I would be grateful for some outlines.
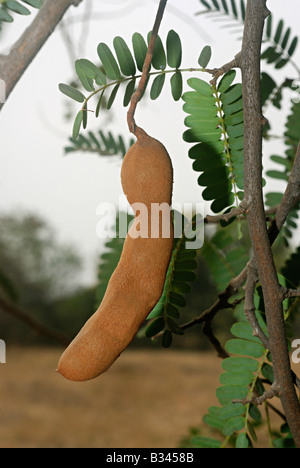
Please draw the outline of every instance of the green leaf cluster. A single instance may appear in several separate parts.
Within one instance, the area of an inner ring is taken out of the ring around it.
[[[277,180],[283,181],[287,183],[290,173],[292,169],[300,136],[300,129],[298,124],[300,117],[300,102],[299,102],[292,105],[291,112],[286,123],[286,130],[284,134],[286,149],[285,156],[273,155],[271,156],[271,160],[278,165],[278,169],[267,170],[266,174],[270,177]],[[283,241],[286,246],[288,246],[290,240],[293,236],[293,230],[297,228],[297,221],[299,218],[299,210],[300,206],[298,204],[289,214],[287,220],[279,236],[279,240]],[[283,192],[270,192],[266,194],[266,205],[270,207],[277,206],[281,201],[283,196]]]
[[[120,226],[125,224],[126,222],[127,226],[127,232],[129,227],[134,217],[126,213],[120,212],[116,220],[115,230],[116,234],[115,238],[110,239],[106,242],[104,247],[104,251],[101,255],[99,260],[98,273],[98,282],[95,295],[96,307],[98,308],[103,298],[109,281],[120,259],[123,248],[124,242],[124,233],[120,233]]]
[[[96,133],[91,131],[88,132],[87,135],[79,134],[78,138],[74,139],[73,137],[69,138],[71,145],[64,148],[66,154],[77,152],[85,152],[94,153],[98,155],[108,157],[118,155],[123,158],[132,144],[134,143],[135,139],[130,139],[129,144],[125,143],[124,139],[122,135],[114,136],[111,131],[105,132],[101,130]]]
[[[162,347],[171,347],[173,334],[180,335],[184,333],[177,321],[180,317],[180,310],[186,306],[186,295],[190,293],[192,289],[192,284],[196,281],[197,277],[196,271],[197,267],[197,250],[188,248],[190,240],[190,228],[198,235],[194,217],[189,223],[184,222],[181,237],[175,242],[172,256],[166,277],[164,289],[161,298],[148,317],[150,321],[145,330],[145,335],[150,338],[162,333]],[[199,225],[199,229],[203,228]],[[181,217],[180,222],[183,222]]]
[[[27,16],[31,14],[30,9],[26,7],[29,6],[37,9],[41,8],[42,4],[41,0],[18,0],[20,1],[12,0],[5,0],[1,2],[0,9],[0,31],[1,31],[3,23],[11,23],[14,21],[13,12],[20,15]],[[28,6],[23,5],[25,4]]]
[[[259,409],[251,403],[244,403],[239,400],[249,400],[255,395],[260,395],[264,393],[264,387],[260,375],[271,384],[273,380],[272,366],[266,362],[268,351],[262,345],[259,339],[253,336],[253,331],[243,312],[243,308],[241,306],[239,312],[239,320],[232,326],[231,331],[233,338],[226,342],[225,348],[230,356],[222,361],[223,372],[220,376],[220,386],[217,390],[216,394],[221,406],[212,406],[203,418],[204,422],[219,432],[224,439],[222,446],[233,443],[236,448],[250,448],[257,439],[255,428],[262,420],[262,415]],[[257,318],[262,329],[266,332],[266,325],[262,315],[257,311]],[[198,436],[194,442],[198,448],[206,445],[206,440]],[[220,441],[216,439],[216,444],[220,446]]]
[[[282,108],[283,92],[286,88],[287,89],[294,91],[293,87],[294,83],[294,80],[286,78],[279,86],[270,75],[266,72],[262,72],[261,77],[261,82],[262,104],[264,112],[271,103],[275,108],[280,109]],[[270,129],[270,125],[267,128],[268,131]]]
[[[205,243],[201,250],[201,253],[210,269],[211,275],[215,284],[217,291],[223,291],[227,286],[232,278],[237,276],[245,267],[249,260],[249,253],[244,245],[240,245],[236,246],[234,239],[230,233],[225,229],[219,229],[210,239],[207,235],[206,238]]]
[[[240,0],[240,4],[235,0],[199,0],[206,9],[205,13],[209,12],[210,13],[218,12],[219,13],[221,12],[227,15],[236,19],[237,20],[244,21],[245,18],[246,4],[244,0]]]
[[[243,198],[244,179],[243,170],[243,109],[241,84],[232,84],[236,75],[235,70],[224,75],[217,87],[197,78],[188,79],[188,85],[194,90],[186,92],[183,96],[184,104],[183,109],[188,115],[185,120],[185,125],[190,128],[184,133],[183,140],[189,143],[197,143],[189,151],[189,157],[194,160],[193,169],[197,172],[203,172],[198,179],[198,184],[204,188],[202,195],[204,200],[212,201],[211,208],[213,212],[218,213],[231,207]]]
[[[284,21],[281,19],[274,29],[273,24],[273,16],[270,14],[266,22],[266,28],[265,32],[266,40],[273,43],[265,49],[262,54],[262,59],[264,59],[270,64],[274,64],[276,69],[280,69],[290,62],[291,59],[295,52],[298,42],[298,37],[296,36],[292,37],[291,27],[285,29],[284,25]]]
[[[290,27],[285,27],[284,22],[281,18],[275,26],[272,14],[270,14],[267,19],[265,27],[263,42],[269,44],[262,53],[262,59],[266,60],[268,64],[274,64],[276,69],[281,69],[289,63],[292,63],[292,58],[296,50],[298,43],[298,37],[293,35]],[[215,13],[219,20],[220,13],[224,15],[224,19],[238,21],[243,25],[245,19],[246,7],[246,0],[200,0],[200,3],[207,9],[200,13]]]
[[[98,100],[95,113],[98,118],[103,102],[109,111],[112,107],[122,84],[126,86],[123,99],[123,106],[127,107],[136,88],[136,81],[141,75],[151,35],[151,31],[146,39],[137,32],[132,35],[132,51],[123,38],[118,36],[113,39],[113,49],[103,42],[98,45],[97,52],[101,64],[96,64],[86,58],[75,61],[75,70],[83,92],[76,87],[61,83],[58,87],[62,93],[75,101],[84,104],[75,119],[73,130],[73,138],[77,138],[82,124],[85,128],[87,123],[88,103],[92,97],[97,96]],[[156,41],[150,70],[154,70],[148,75],[154,77],[150,89],[150,98],[155,101],[161,94],[165,84],[167,73],[171,74],[170,83],[172,96],[176,102],[181,98],[183,89],[182,73],[180,67],[182,60],[182,45],[179,35],[172,30],[167,34],[166,46],[158,35]],[[201,62],[205,64],[208,60],[209,51],[207,48],[202,55]],[[106,102],[104,103],[103,95],[107,96]],[[166,70],[168,65],[172,70]]]
[[[300,247],[298,247],[295,252],[293,252],[286,262],[284,266],[281,271],[282,275],[291,283],[294,285],[294,289],[298,287],[300,283]]]

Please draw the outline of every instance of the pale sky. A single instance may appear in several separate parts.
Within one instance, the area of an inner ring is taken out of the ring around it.
[[[93,154],[79,153],[64,156],[63,148],[71,135],[72,123],[66,123],[63,116],[67,99],[58,90],[58,84],[69,80],[73,75],[72,63],[58,27],[29,68],[9,98],[0,115],[0,213],[21,209],[39,214],[54,227],[60,240],[73,243],[86,260],[86,266],[83,272],[84,283],[92,283],[96,277],[95,266],[104,241],[97,238],[96,229],[99,218],[96,213],[99,204],[105,202],[118,204],[122,191],[120,180],[121,161],[116,157],[109,161]],[[97,61],[97,44],[103,41],[112,46],[114,36],[122,36],[130,45],[133,32],[139,32],[145,36],[152,28],[158,0],[88,0],[92,7],[92,19],[88,32],[82,30],[82,17],[86,14],[85,1],[78,9],[73,8],[65,17],[65,24],[69,24],[68,31],[75,44],[74,57]],[[174,169],[174,201],[179,202],[201,202],[201,188],[197,183],[198,174],[192,170],[192,163],[187,154],[190,146],[182,141],[182,134],[185,130],[182,102],[174,103],[170,93],[170,87],[167,82],[161,97],[156,101],[148,100],[140,104],[136,115],[137,123],[150,134],[164,143],[172,157]],[[164,42],[170,28],[179,33],[183,44],[183,67],[196,67],[199,55],[203,47],[208,44],[213,48],[213,57],[209,67],[217,67],[231,60],[239,50],[239,34],[232,34],[228,28],[224,28],[225,23],[214,21],[205,15],[195,17],[195,13],[204,9],[199,0],[169,0],[160,33]],[[122,104],[122,92],[110,112],[114,120],[108,124],[101,118],[90,117],[89,130],[111,131],[122,134],[127,141],[130,137],[126,121],[126,110]],[[286,26],[291,26],[294,35],[298,34],[300,5],[298,1],[286,0],[282,9],[283,0],[268,0],[268,6],[272,11],[276,22],[283,17]],[[0,52],[7,51],[34,17],[17,17],[0,41]],[[273,123],[273,133],[283,134],[286,113],[272,110],[268,116]],[[282,154],[282,144],[277,141],[265,146],[265,158],[272,154]],[[274,67],[270,67],[270,72],[278,82],[285,73],[296,76],[291,66],[274,73]],[[196,75],[208,81],[209,76],[185,73],[184,80]],[[300,46],[293,59],[300,64]],[[279,185],[272,182],[271,189],[277,189]],[[263,69],[267,71],[268,67],[263,63]]]

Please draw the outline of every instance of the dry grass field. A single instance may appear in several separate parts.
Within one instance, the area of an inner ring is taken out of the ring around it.
[[[220,361],[211,353],[182,352],[169,350],[155,351],[127,350],[116,362],[109,371],[94,381],[79,383],[69,382],[54,371],[62,350],[53,348],[12,348],[7,351],[7,364],[0,365],[0,448],[176,448],[192,427],[202,427],[202,435],[211,436],[209,428],[202,423],[202,418],[210,405],[217,404],[215,395],[220,369]],[[260,442],[260,446],[268,446],[265,438]]]

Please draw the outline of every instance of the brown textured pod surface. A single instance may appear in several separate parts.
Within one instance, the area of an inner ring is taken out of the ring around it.
[[[160,298],[163,290],[166,274],[171,256],[174,236],[171,209],[173,178],[173,171],[170,158],[164,146],[158,141],[147,135],[142,129],[138,129],[136,142],[127,153],[122,164],[121,177],[122,186],[129,203],[133,206],[136,216],[125,240],[120,260],[109,281],[105,295],[98,309],[87,322],[60,358],[58,370],[65,378],[75,381],[83,381],[93,379],[107,370],[130,343],[149,314]],[[154,216],[158,205],[165,204],[168,209],[162,210],[159,217]],[[136,208],[135,203],[141,203],[148,208],[145,212]],[[147,232],[148,236],[136,234],[140,232]],[[151,237],[154,228],[155,237]]]

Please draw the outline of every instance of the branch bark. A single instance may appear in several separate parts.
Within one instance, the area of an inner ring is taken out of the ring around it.
[[[6,88],[6,100],[30,64],[52,33],[70,6],[78,6],[83,0],[46,0],[30,26],[25,31],[14,45],[8,55],[0,55],[0,78],[5,82]],[[1,110],[4,104],[2,102],[0,109]]]
[[[248,205],[247,216],[255,261],[262,286],[268,329],[270,351],[272,356],[275,380],[280,390],[280,397],[287,420],[297,446],[300,447],[300,408],[292,377],[283,314],[282,301],[283,297],[281,287],[279,283],[272,253],[265,217],[262,186],[262,139],[260,71],[261,49],[264,22],[269,13],[266,4],[266,0],[248,0],[247,5],[241,58],[240,63],[242,74],[244,114],[244,164],[245,198]]]

